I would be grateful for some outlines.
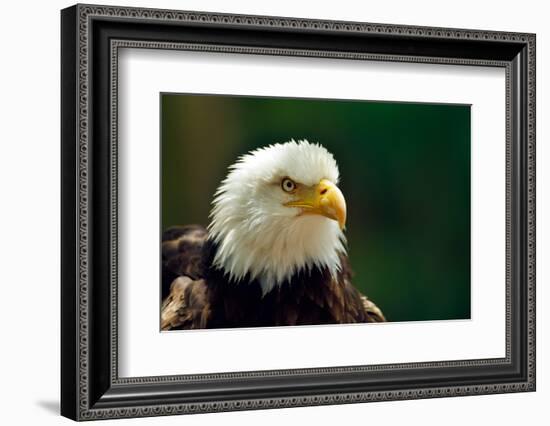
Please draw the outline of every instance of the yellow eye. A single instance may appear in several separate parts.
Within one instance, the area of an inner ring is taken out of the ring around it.
[[[292,193],[296,188],[296,185],[294,181],[293,181],[289,178],[284,178],[281,183],[281,186],[284,191],[288,193]]]

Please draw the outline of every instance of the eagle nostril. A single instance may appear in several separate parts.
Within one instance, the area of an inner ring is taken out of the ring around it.
[[[324,195],[328,190],[329,189],[325,188],[321,190],[320,193],[322,195]]]

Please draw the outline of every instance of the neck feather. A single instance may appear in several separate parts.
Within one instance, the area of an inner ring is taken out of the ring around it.
[[[315,215],[306,215],[298,217],[271,217],[265,220],[250,222],[237,217],[214,218],[209,227],[209,238],[218,246],[213,261],[213,266],[223,270],[231,282],[238,282],[244,279],[251,281],[257,280],[260,284],[264,295],[276,287],[291,279],[294,274],[314,268],[327,268],[334,276],[341,268],[340,255],[345,253],[345,238],[336,221]]]

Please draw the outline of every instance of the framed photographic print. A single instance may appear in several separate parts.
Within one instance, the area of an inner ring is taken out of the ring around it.
[[[535,391],[535,35],[531,34],[84,5],[77,5],[61,11],[62,85],[62,369],[61,414],[76,420],[146,416],[527,391]]]

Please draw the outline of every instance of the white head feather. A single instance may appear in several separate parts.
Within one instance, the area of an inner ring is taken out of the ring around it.
[[[316,184],[325,178],[337,185],[339,178],[338,167],[331,153],[319,144],[312,144],[305,140],[269,145],[246,154],[230,167],[229,173],[218,189],[215,195],[209,228],[210,237],[218,246],[213,265],[224,270],[232,282],[246,277],[260,281],[264,295],[275,286],[283,283],[301,269],[309,269],[314,266],[325,267],[334,274],[341,268],[339,254],[345,252],[345,237],[337,222],[320,215],[300,215],[300,209],[283,205],[289,200],[289,195],[282,190],[280,183],[283,178],[288,177],[298,183],[309,186]]]

